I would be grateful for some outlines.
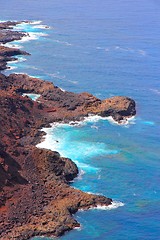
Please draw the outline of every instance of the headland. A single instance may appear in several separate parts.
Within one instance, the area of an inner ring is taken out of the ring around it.
[[[101,100],[89,93],[75,93],[64,91],[50,82],[31,77],[25,74],[11,74],[8,76],[0,73],[0,169],[0,239],[6,240],[11,239],[23,240],[28,239],[34,236],[60,236],[65,232],[81,225],[72,216],[80,209],[87,209],[98,206],[107,206],[112,204],[112,199],[102,196],[86,193],[71,187],[70,183],[78,174],[78,169],[75,163],[70,159],[62,157],[58,152],[45,149],[39,149],[35,146],[41,141],[44,134],[40,129],[48,126],[54,122],[62,122],[79,121],[91,114],[98,115],[103,117],[110,116],[119,123],[136,114],[135,103],[133,99],[127,97],[119,96]],[[28,33],[14,31],[13,27],[22,22],[9,22],[0,23],[0,71],[7,69],[7,62],[15,60],[17,55],[23,55],[28,53],[19,49],[4,46],[5,43],[22,39]],[[37,101],[33,101],[26,96],[23,96],[24,93],[35,93],[40,95]]]

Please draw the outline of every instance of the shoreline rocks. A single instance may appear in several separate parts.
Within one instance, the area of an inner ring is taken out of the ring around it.
[[[4,44],[17,40],[21,40],[23,37],[28,35],[27,33],[15,31],[12,30],[14,26],[15,26],[18,24],[25,22],[26,21],[18,22],[14,22],[9,21],[5,22],[1,22],[0,25],[0,63],[0,71],[7,69],[7,62],[17,60],[17,58],[15,56],[13,59],[13,56],[20,55],[30,55],[30,54],[26,52],[16,48],[12,48],[4,46]]]
[[[25,74],[11,74],[5,79],[6,84],[6,88],[13,89],[14,92],[20,95],[24,93],[34,93],[42,95],[37,101],[43,106],[44,112],[47,112],[47,118],[50,118],[50,122],[59,121],[63,121],[67,122],[77,120],[82,120],[82,118],[87,116],[90,114],[101,115],[99,116],[105,117],[112,116],[114,120],[120,123],[127,118],[134,116],[136,114],[135,103],[133,99],[127,97],[121,96],[117,96],[113,97],[103,100],[101,100],[89,93],[80,93],[78,94],[66,91],[65,92],[56,86],[53,85],[53,83],[39,79],[31,77]],[[5,76],[2,77],[5,78]]]
[[[57,152],[45,149],[37,149],[36,144],[41,141],[44,133],[39,131],[43,127],[49,126],[50,122],[63,121],[67,122],[82,119],[90,114],[97,114],[101,116],[112,116],[116,121],[120,122],[127,117],[134,116],[136,113],[134,100],[126,97],[114,97],[103,101],[88,93],[83,93],[77,94],[63,91],[52,83],[31,77],[24,74],[11,74],[7,76],[0,74],[0,174],[0,239],[6,240],[11,239],[15,239],[20,240],[29,239],[34,236],[61,236],[65,232],[81,225],[72,216],[80,209],[86,210],[92,207],[101,206],[107,206],[112,204],[112,199],[102,196],[85,193],[77,189],[72,188],[69,183],[78,175],[78,168],[70,159],[61,157]],[[0,46],[0,71],[6,68],[7,61],[13,60],[13,56],[27,53],[19,50]],[[15,33],[8,29],[17,24],[16,22],[9,22],[5,23],[0,23],[0,41],[8,42],[12,39],[15,39]],[[33,101],[26,96],[22,96],[23,93],[36,93],[41,95],[38,101]],[[16,33],[16,37],[24,37],[20,34]],[[5,30],[6,38],[1,32]]]

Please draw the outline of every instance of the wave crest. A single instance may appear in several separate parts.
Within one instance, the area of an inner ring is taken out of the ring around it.
[[[107,206],[97,205],[96,207],[92,207],[88,209],[90,210],[109,210],[116,209],[125,205],[125,204],[119,201],[113,201],[112,204],[111,204]],[[86,211],[84,209],[80,209],[79,211]]]

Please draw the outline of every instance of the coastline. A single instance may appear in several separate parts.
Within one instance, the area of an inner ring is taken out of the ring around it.
[[[1,230],[0,235],[3,239],[7,239],[13,236],[13,239],[28,239],[33,236],[43,235],[48,236],[61,236],[64,232],[80,226],[78,222],[71,215],[80,209],[86,209],[99,206],[104,207],[112,204],[112,199],[92,194],[85,193],[79,190],[71,188],[67,183],[76,177],[78,173],[78,169],[74,163],[69,159],[61,157],[58,153],[44,149],[37,149],[35,145],[39,142],[43,140],[44,132],[38,131],[43,127],[47,127],[52,122],[62,122],[79,121],[90,114],[99,115],[103,117],[110,116],[116,121],[120,123],[130,117],[135,115],[136,113],[134,100],[126,97],[115,97],[101,101],[101,100],[88,93],[76,94],[64,91],[51,83],[22,74],[12,74],[8,76],[0,74],[1,100],[8,99],[7,111],[6,116],[10,114],[16,109],[16,115],[12,116],[15,124],[18,120],[19,126],[11,123],[13,129],[11,130],[4,127],[3,131],[4,135],[8,135],[8,139],[2,138],[5,146],[0,146],[3,151],[1,163],[6,173],[10,167],[14,168],[13,177],[11,172],[11,176],[2,186],[0,208],[3,213],[1,221]],[[8,48],[7,49],[2,48],[2,58],[6,54],[6,50],[10,57],[19,54],[19,50]],[[28,98],[21,95],[25,93],[33,93],[40,94],[39,102],[35,102]],[[28,201],[26,210],[24,209],[25,201],[24,197],[27,192],[32,197]],[[1,69],[7,68],[7,62],[14,60],[5,56],[2,62],[6,64]],[[9,154],[19,164],[15,167],[12,161],[8,163]],[[16,209],[19,203],[18,197],[23,193],[21,199],[19,214]],[[7,191],[10,191],[10,184],[12,187],[12,197],[8,196]],[[23,116],[23,120],[14,118],[18,114]],[[33,215],[33,206],[36,207],[36,213]],[[10,215],[10,224],[5,222]],[[6,28],[13,24],[8,23],[8,25],[4,24]],[[11,101],[16,99],[16,105]],[[33,198],[38,194],[38,200]],[[12,35],[11,30],[9,30],[10,37]],[[20,107],[16,107],[20,102]],[[4,106],[2,103],[2,113]],[[15,152],[15,146],[17,150],[16,155]],[[22,55],[27,53],[21,52]],[[31,173],[34,175],[30,178]],[[29,134],[32,137],[28,138]],[[23,216],[27,217],[24,220]]]

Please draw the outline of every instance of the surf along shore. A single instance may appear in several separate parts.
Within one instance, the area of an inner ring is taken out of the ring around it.
[[[102,196],[86,193],[71,187],[70,183],[78,174],[78,169],[75,163],[71,160],[67,158],[61,157],[59,153],[51,150],[37,148],[36,145],[42,141],[45,133],[40,130],[44,127],[49,127],[52,122],[62,122],[79,121],[91,114],[98,115],[103,117],[110,116],[118,123],[123,123],[129,117],[136,115],[135,101],[127,97],[116,96],[102,101],[91,94],[87,93],[82,93],[76,94],[71,92],[63,91],[52,83],[23,74],[10,74],[8,77],[0,73],[0,177],[0,239],[6,240],[11,239],[16,239],[20,240],[29,239],[34,236],[60,236],[65,232],[81,225],[74,218],[73,214],[80,209],[86,210],[90,208],[99,206],[104,207],[112,204],[112,199]],[[17,48],[6,47],[5,43],[11,42],[15,40],[19,40],[28,35],[27,33],[14,31],[14,26],[24,22],[11,22],[10,21],[0,23],[0,71],[7,69],[7,61],[16,61],[16,55],[30,54]],[[39,94],[40,96],[35,102],[24,94]]]

